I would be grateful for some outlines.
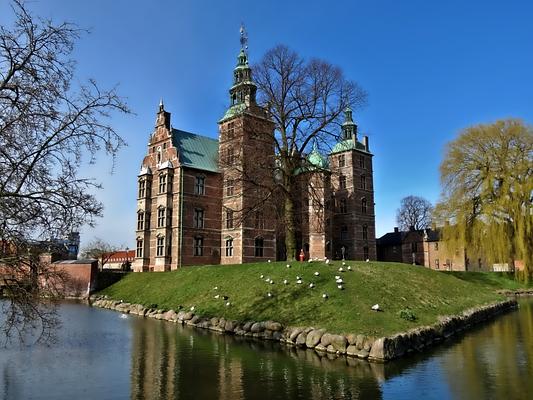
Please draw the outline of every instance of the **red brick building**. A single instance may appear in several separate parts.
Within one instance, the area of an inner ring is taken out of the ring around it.
[[[377,257],[378,261],[397,262],[426,266],[425,267],[437,270],[456,271],[492,271],[493,267],[482,258],[470,259],[468,252],[463,249],[457,250],[452,250],[446,247],[446,242],[441,239],[441,234],[440,229],[429,229],[402,231],[395,228],[393,232],[390,232],[377,239]]]
[[[172,128],[170,121],[171,117],[161,102],[156,120],[155,131],[150,135],[147,154],[144,158],[138,178],[136,242],[134,271],[160,271],[176,269],[184,265],[240,263],[283,258],[283,240],[279,222],[276,218],[276,201],[265,195],[273,184],[272,171],[276,161],[274,141],[274,125],[263,108],[256,103],[256,88],[245,50],[241,49],[233,75],[234,81],[230,91],[230,106],[219,122],[219,140]],[[300,183],[301,198],[298,202],[298,224],[297,241],[308,257],[319,257],[362,259],[376,259],[374,202],[372,160],[367,136],[360,143],[357,138],[357,125],[353,122],[351,109],[347,109],[340,139],[327,157],[320,154],[316,148],[308,155]]]

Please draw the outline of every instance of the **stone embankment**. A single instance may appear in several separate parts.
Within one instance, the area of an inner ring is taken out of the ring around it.
[[[472,326],[492,318],[497,315],[517,308],[517,300],[508,300],[467,310],[461,315],[445,317],[441,317],[437,323],[430,326],[421,326],[406,332],[380,338],[354,334],[342,335],[329,333],[325,330],[311,327],[285,327],[276,321],[253,321],[243,322],[221,318],[206,318],[195,314],[191,311],[178,311],[149,308],[136,304],[131,304],[102,297],[95,297],[91,303],[94,306],[155,319],[168,321],[227,334],[231,334],[259,339],[278,341],[287,345],[311,349],[323,354],[329,353],[339,356],[343,355],[382,362],[397,358],[409,353],[422,350],[466,330]]]
[[[503,290],[496,292],[498,293],[507,296],[533,296],[533,288],[527,288],[525,289],[508,290]]]

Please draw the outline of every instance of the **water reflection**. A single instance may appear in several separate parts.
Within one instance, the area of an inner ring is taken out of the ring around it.
[[[296,349],[288,349],[275,343],[251,341],[220,335],[207,331],[195,331],[192,336],[189,328],[158,321],[135,320],[132,348],[132,399],[152,398],[159,399],[171,398],[182,399],[188,398],[225,399],[313,399],[336,398],[364,399],[381,398],[379,383],[384,377],[384,365],[369,363],[357,360],[337,360],[327,356],[321,357],[313,352]],[[350,369],[345,365],[350,362]]]
[[[533,389],[533,299],[521,301],[520,311],[507,314],[431,351],[386,364],[375,364],[353,359],[334,359],[330,356],[283,346],[275,343],[253,341],[180,326],[176,324],[130,316],[124,320],[116,312],[92,308],[77,304],[64,304],[60,310],[63,326],[54,345],[0,349],[0,399],[70,399],[74,398],[123,399],[390,399],[478,399],[493,398],[526,399]]]

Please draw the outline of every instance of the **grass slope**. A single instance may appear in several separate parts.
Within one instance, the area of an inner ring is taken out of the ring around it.
[[[503,288],[510,284],[508,279],[488,275],[477,279],[472,275],[442,273],[420,267],[403,264],[374,262],[346,262],[345,268],[352,266],[352,271],[339,272],[342,263],[337,261],[329,264],[315,262],[311,263],[292,262],[289,269],[286,262],[245,264],[241,265],[189,267],[178,271],[155,273],[133,273],[101,292],[115,299],[147,306],[154,304],[163,309],[188,309],[193,305],[197,314],[208,317],[214,316],[243,321],[275,320],[289,326],[312,326],[336,333],[353,333],[380,336],[406,330],[415,326],[435,323],[439,315],[457,314],[471,307],[492,302],[504,298],[495,293],[495,288]],[[401,319],[398,312],[408,306],[418,318],[413,322]],[[345,290],[338,290],[334,275],[341,275],[345,283]],[[384,312],[372,312],[371,306],[378,303]],[[296,284],[296,275],[304,279],[301,285]],[[222,299],[222,295],[229,296],[230,306]],[[275,284],[266,283],[266,278],[271,278]],[[323,292],[330,296],[326,301],[322,296]],[[309,288],[310,281],[316,285],[313,289]],[[286,285],[282,284],[284,279],[290,282]],[[321,273],[318,277],[314,275],[315,271]],[[273,294],[272,298],[267,297],[268,292]]]

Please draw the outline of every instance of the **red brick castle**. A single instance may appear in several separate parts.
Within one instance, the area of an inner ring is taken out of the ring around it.
[[[138,179],[136,242],[136,256],[133,265],[134,271],[161,271],[177,269],[182,266],[204,264],[231,264],[284,258],[282,225],[276,216],[277,202],[267,195],[275,180],[272,172],[276,161],[274,142],[274,125],[263,108],[256,101],[256,88],[246,52],[243,47],[238,55],[233,85],[230,89],[230,106],[219,122],[219,140],[172,128],[170,122],[171,116],[160,102],[154,131],[150,136],[147,155],[144,157]],[[340,140],[325,158],[316,147],[307,155],[301,174],[297,214],[298,226],[297,239],[307,258],[323,258],[376,259],[372,157],[366,135],[360,143],[357,137],[357,125],[353,122],[351,109],[346,109]]]

